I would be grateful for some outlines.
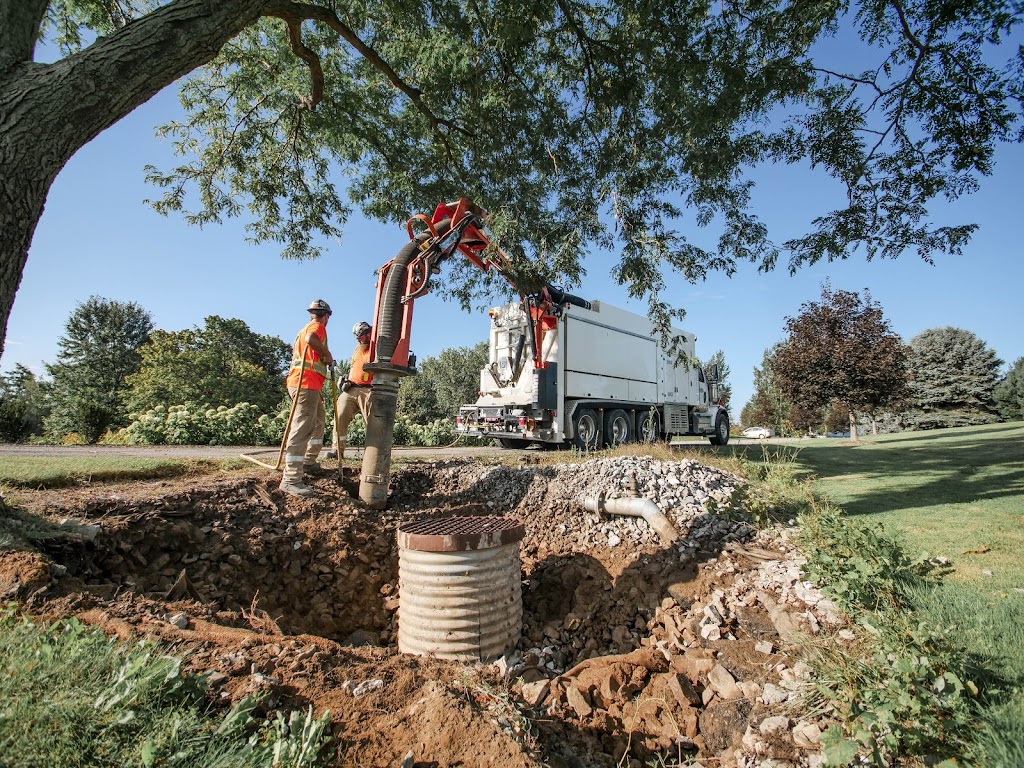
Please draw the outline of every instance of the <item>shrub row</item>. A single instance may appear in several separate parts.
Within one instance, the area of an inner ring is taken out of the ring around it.
[[[132,421],[127,427],[104,436],[100,442],[109,444],[161,445],[280,445],[288,417],[287,409],[272,415],[262,414],[255,405],[243,402],[232,407],[221,406],[214,408],[204,405],[190,403],[150,409],[142,414],[131,414]],[[396,445],[415,446],[443,446],[453,441],[452,422],[441,418],[427,424],[416,424],[406,416],[399,415],[394,426],[394,441]],[[354,446],[363,445],[365,440],[365,426],[360,415],[349,426],[347,444]],[[333,421],[329,413],[325,444],[333,439]]]

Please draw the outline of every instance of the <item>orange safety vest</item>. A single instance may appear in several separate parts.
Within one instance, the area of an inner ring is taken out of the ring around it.
[[[316,335],[320,340],[326,344],[327,334],[325,326],[318,321],[312,320],[299,333],[293,345],[293,354],[286,384],[289,389],[296,388],[320,391],[328,374],[327,366],[321,360],[320,354],[306,344],[305,339],[310,332]],[[299,380],[300,371],[303,365],[305,359],[305,369],[302,373],[301,386]]]
[[[364,350],[361,345],[357,345],[350,362],[349,380],[356,384],[368,384],[372,382],[372,374],[364,371],[364,365],[370,361],[370,348],[368,344]]]

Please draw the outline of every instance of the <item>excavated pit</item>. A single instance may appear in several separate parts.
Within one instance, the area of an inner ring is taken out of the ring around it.
[[[311,703],[334,711],[355,670],[384,675],[392,689],[423,697],[422,678],[431,668],[439,680],[457,680],[453,666],[397,654],[398,565],[397,526],[404,521],[443,516],[508,515],[523,521],[523,635],[516,652],[495,671],[509,681],[521,709],[537,718],[524,733],[496,719],[498,728],[519,746],[525,765],[617,765],[628,751],[634,760],[668,754],[715,756],[743,748],[747,727],[771,708],[753,693],[788,667],[778,649],[787,643],[771,610],[786,599],[738,599],[727,607],[721,602],[739,575],[754,573],[768,557],[749,526],[706,511],[739,502],[741,479],[691,461],[668,462],[628,457],[593,460],[580,465],[511,467],[459,460],[412,463],[394,472],[388,510],[372,512],[356,499],[356,480],[325,471],[309,482],[320,494],[310,501],[287,498],[277,492],[272,472],[183,483],[169,481],[35,494],[29,506],[52,519],[72,518],[84,524],[78,533],[47,545],[50,583],[0,579],[0,586],[42,614],[81,616],[120,634],[150,634],[197,647],[190,661],[228,678],[223,696],[236,697],[271,679],[279,688],[269,702]],[[630,484],[658,503],[682,538],[667,547],[642,519],[585,512],[582,499],[601,493],[621,497]],[[349,746],[338,751],[338,765],[395,765],[405,752],[390,754],[388,734],[363,733],[358,760],[347,753],[357,719],[342,717],[337,727]],[[748,683],[743,697],[720,691],[707,675],[721,666],[736,684]],[[790,738],[773,758],[804,766],[812,745],[799,749]],[[316,677],[316,694],[287,677]]]

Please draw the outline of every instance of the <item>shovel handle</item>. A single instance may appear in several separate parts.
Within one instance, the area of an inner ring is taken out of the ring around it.
[[[286,424],[275,469],[280,470],[285,448],[301,390],[302,381],[306,365],[305,355],[303,355],[302,361],[300,367],[300,373],[295,396],[292,400],[289,416]]]

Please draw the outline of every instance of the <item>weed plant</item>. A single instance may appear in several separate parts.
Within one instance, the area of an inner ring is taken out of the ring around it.
[[[131,766],[178,768],[311,768],[325,764],[322,756],[329,738],[327,714],[315,719],[311,712],[278,713],[272,721],[262,723],[253,717],[258,702],[248,697],[223,716],[214,714],[204,700],[204,679],[182,673],[180,660],[163,655],[152,643],[120,644],[72,620],[44,627],[36,625],[8,605],[0,614],[0,766],[14,768],[83,768],[97,766]]]
[[[837,510],[812,498],[802,519],[799,540],[808,560],[805,570],[859,626],[863,641],[857,651],[826,642],[816,649],[816,703],[844,722],[844,729],[830,728],[823,739],[829,764],[846,765],[860,754],[880,768],[907,757],[925,758],[927,764],[951,768],[971,752],[977,718],[982,706],[980,682],[992,675],[982,667],[980,659],[968,651],[962,634],[953,626],[941,626],[922,619],[915,602],[921,591],[934,585],[935,566],[924,559],[910,559],[900,544],[880,529],[848,523]]]

